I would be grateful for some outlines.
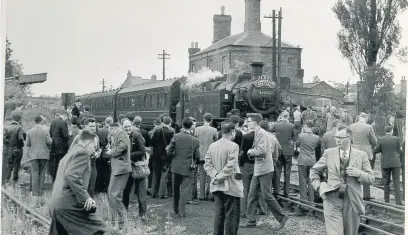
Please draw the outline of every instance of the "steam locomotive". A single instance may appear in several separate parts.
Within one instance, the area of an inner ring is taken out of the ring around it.
[[[151,127],[155,118],[164,113],[168,114],[172,119],[179,123],[185,117],[193,117],[198,121],[202,120],[202,116],[208,112],[214,115],[214,118],[219,121],[224,120],[232,113],[237,113],[244,115],[249,112],[254,112],[261,113],[265,117],[269,118],[273,116],[277,116],[283,104],[281,97],[277,95],[278,89],[276,82],[269,76],[263,75],[263,62],[253,62],[251,65],[252,69],[252,73],[243,73],[238,70],[233,71],[223,77],[199,84],[191,86],[185,77],[160,81],[156,81],[131,87],[120,88],[115,90],[84,95],[76,98],[80,99],[84,105],[90,106],[90,110],[98,121],[102,121],[108,116],[112,116],[116,121],[120,114],[133,117],[140,116],[144,119],[142,125],[148,128]],[[289,85],[289,79],[281,79],[281,89],[286,89]]]

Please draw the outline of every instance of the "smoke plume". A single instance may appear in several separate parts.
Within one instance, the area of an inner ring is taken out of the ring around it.
[[[211,70],[207,67],[202,67],[198,72],[194,73],[190,73],[187,78],[187,80],[185,85],[189,87],[191,87],[195,85],[198,85],[216,78],[223,77],[224,75],[220,72],[215,70],[213,71]]]

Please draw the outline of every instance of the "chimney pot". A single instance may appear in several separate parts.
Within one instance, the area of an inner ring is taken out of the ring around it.
[[[157,79],[156,75],[152,75],[151,78],[152,81],[156,81]]]
[[[198,42],[195,42],[195,47],[193,48],[198,48]]]
[[[191,42],[191,48],[194,48],[194,42]]]
[[[221,15],[224,15],[225,13],[225,6],[221,6]]]

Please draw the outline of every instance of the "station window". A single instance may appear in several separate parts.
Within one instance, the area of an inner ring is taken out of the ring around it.
[[[226,57],[225,55],[223,58],[222,56],[222,74],[226,74],[227,72]]]

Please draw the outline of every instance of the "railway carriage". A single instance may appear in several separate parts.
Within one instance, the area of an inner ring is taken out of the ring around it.
[[[77,97],[81,99],[84,105],[90,105],[90,112],[94,114],[98,121],[101,121],[108,116],[112,116],[116,120],[122,114],[132,117],[139,115],[143,118],[142,126],[148,129],[153,128],[153,122],[155,118],[164,113],[168,114],[172,119],[180,123],[184,117],[194,117],[200,122],[204,113],[209,112],[213,114],[216,121],[219,122],[228,118],[232,111],[240,113],[244,115],[249,112],[257,112],[267,117],[278,114],[282,105],[281,98],[276,96],[277,90],[276,82],[272,81],[271,77],[262,75],[263,64],[259,62],[251,63],[252,69],[252,73],[243,73],[239,71],[234,71],[224,77],[195,85],[190,85],[186,77],[179,78],[162,81],[154,81],[135,86],[127,87],[105,92],[94,93]],[[281,87],[287,88],[289,84],[287,80],[283,79],[281,83],[286,85]]]

